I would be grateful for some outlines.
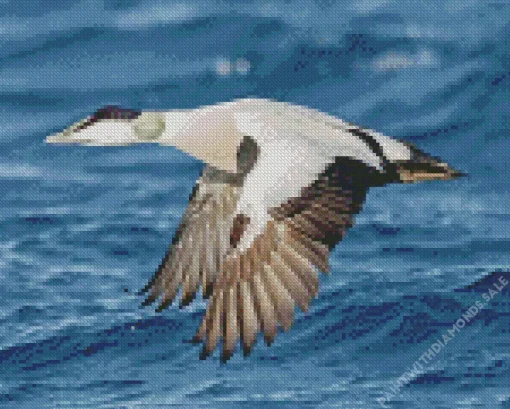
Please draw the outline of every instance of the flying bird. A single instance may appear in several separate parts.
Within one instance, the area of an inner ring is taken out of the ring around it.
[[[186,110],[140,111],[108,106],[61,132],[47,137],[47,143],[73,143],[89,145],[125,145],[139,143],[154,143],[173,146],[203,161],[206,165],[191,194],[189,203],[170,246],[154,276],[142,291],[147,294],[144,306],[158,301],[160,311],[171,305],[181,288],[180,306],[185,306],[192,302],[201,288],[202,295],[209,300],[201,325],[193,339],[203,345],[201,359],[209,356],[222,340],[221,360],[226,361],[231,357],[240,341],[245,356],[249,354],[261,332],[268,345],[272,343],[280,327],[285,332],[292,326],[296,306],[306,313],[312,299],[318,295],[319,272],[329,272],[329,254],[353,223],[354,215],[360,211],[369,188],[392,183],[409,183],[428,180],[449,180],[463,175],[439,159],[423,152],[410,143],[396,140],[377,132],[362,128],[311,108],[265,99],[249,98]]]

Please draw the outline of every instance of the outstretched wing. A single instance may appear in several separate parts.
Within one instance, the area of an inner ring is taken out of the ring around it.
[[[344,237],[347,230],[353,223],[353,215],[359,212],[372,177],[367,167],[358,162],[346,159],[336,159],[312,184],[302,190],[300,196],[290,199],[279,206],[268,210],[271,216],[262,233],[258,235],[247,249],[233,248],[224,261],[205,315],[194,340],[204,343],[202,359],[214,351],[220,339],[223,338],[222,361],[228,360],[234,351],[240,337],[245,355],[249,354],[257,338],[259,332],[263,332],[266,341],[269,345],[276,336],[279,324],[285,332],[292,326],[295,304],[303,311],[307,311],[310,301],[318,294],[318,271],[328,272],[329,251]],[[236,220],[243,220],[242,216],[237,216]]]
[[[141,292],[149,292],[144,305],[151,304],[161,296],[161,302],[158,311],[170,306],[182,285],[181,306],[189,304],[194,298],[200,286],[202,286],[203,297],[207,298],[211,293],[223,257],[227,252],[230,246],[229,238],[235,206],[239,197],[241,181],[239,175],[231,175],[207,166],[196,184],[190,197],[190,201],[170,246],[153,278]]]
[[[170,246],[154,276],[141,292],[149,292],[144,305],[151,304],[161,297],[161,302],[157,310],[160,311],[171,305],[179,290],[182,286],[181,307],[189,304],[195,297],[196,293],[201,285],[204,298],[209,298],[225,255],[231,249],[231,230],[235,214],[236,205],[238,201],[246,174],[250,171],[257,159],[258,147],[251,137],[244,137],[237,154],[237,173],[228,173],[207,164],[190,197],[190,201]]]

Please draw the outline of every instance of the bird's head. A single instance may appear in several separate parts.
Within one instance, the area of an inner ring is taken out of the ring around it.
[[[96,146],[127,145],[136,143],[153,142],[161,136],[165,128],[165,123],[163,114],[158,112],[142,112],[134,110],[120,108],[116,106],[107,106],[100,109],[93,114],[82,120],[73,124],[61,132],[51,135],[46,138],[46,143],[59,144],[79,144]]]
[[[90,146],[109,146],[128,145],[140,143],[155,143],[165,146],[172,146],[209,164],[218,169],[237,174],[237,149],[242,140],[242,136],[236,129],[232,118],[227,109],[222,106],[199,110],[141,111],[120,108],[116,106],[106,106],[84,119],[75,123],[63,131],[47,137],[45,142],[55,144],[78,144]]]

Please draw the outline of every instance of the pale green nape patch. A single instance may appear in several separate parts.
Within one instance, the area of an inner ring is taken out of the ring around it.
[[[164,113],[160,112],[145,112],[133,122],[133,127],[136,137],[142,141],[155,141],[160,138],[165,130],[165,118]]]

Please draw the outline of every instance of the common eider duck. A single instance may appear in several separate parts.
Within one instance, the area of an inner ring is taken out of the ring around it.
[[[148,294],[143,306],[158,302],[158,312],[170,306],[180,291],[180,307],[192,302],[200,288],[204,298],[209,300],[200,326],[193,340],[203,344],[201,359],[210,356],[222,338],[222,361],[229,360],[240,341],[245,356],[249,354],[260,332],[269,346],[275,338],[279,327],[286,332],[292,325],[296,306],[306,312],[319,287],[319,272],[329,272],[329,254],[353,224],[354,216],[360,211],[369,188],[390,183],[410,183],[429,180],[449,180],[463,175],[442,161],[423,152],[409,142],[399,141],[310,108],[272,100],[250,98],[187,110],[139,111],[108,106],[61,132],[47,137],[47,143],[75,143],[89,145],[125,145],[139,143],[154,143],[173,146],[205,162],[205,167],[193,190],[189,203],[170,246],[154,276],[141,292]]]

